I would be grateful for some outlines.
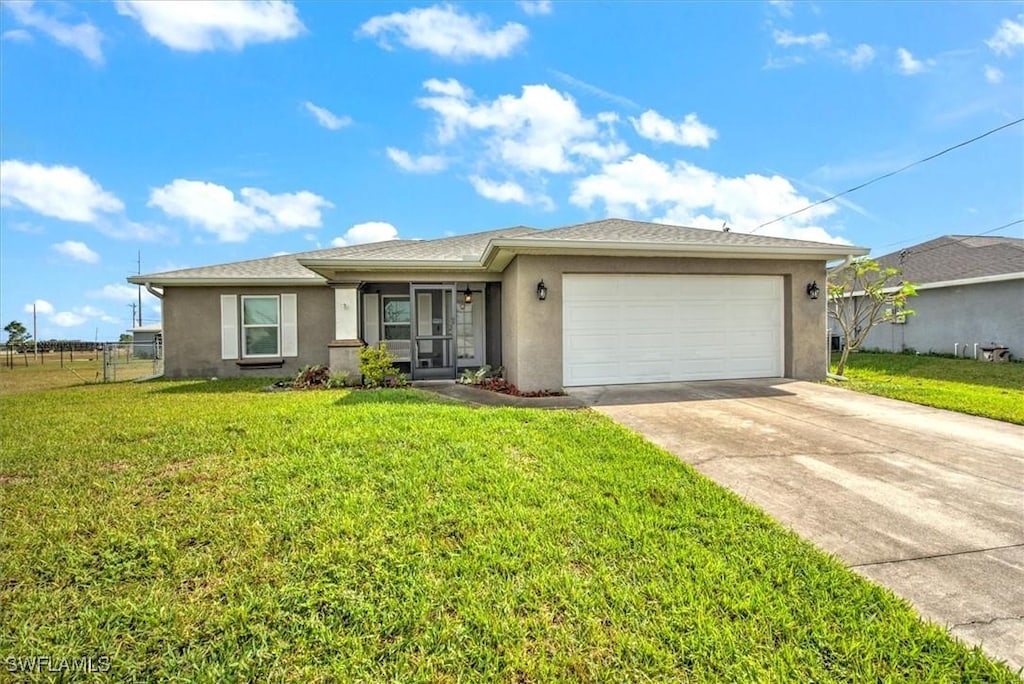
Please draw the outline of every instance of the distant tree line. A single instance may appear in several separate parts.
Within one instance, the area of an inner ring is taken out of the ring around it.
[[[61,340],[53,338],[34,342],[32,336],[20,321],[13,320],[3,328],[8,337],[2,344],[4,351],[12,350],[21,352],[37,348],[41,352],[76,351],[92,351],[104,342],[80,340],[76,339],[72,340],[66,339]],[[118,344],[132,344],[132,337],[129,333],[121,334]]]

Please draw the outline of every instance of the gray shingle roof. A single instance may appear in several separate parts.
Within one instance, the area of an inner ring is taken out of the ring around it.
[[[564,240],[577,242],[674,244],[682,246],[715,246],[812,248],[827,246],[822,243],[739,233],[700,229],[618,219],[608,219],[544,230],[522,226],[431,240],[399,240],[325,249],[265,258],[199,267],[132,277],[128,281],[138,283],[195,280],[237,280],[260,279],[309,281],[313,284],[324,279],[301,263],[314,261],[335,262],[349,259],[363,261],[447,261],[463,263],[480,259],[489,243],[496,239]]]
[[[130,282],[203,279],[275,279],[323,281],[323,277],[300,264],[299,259],[319,259],[328,260],[347,259],[418,260],[444,260],[462,261],[467,257],[478,258],[489,241],[496,237],[514,237],[536,233],[536,229],[520,226],[511,228],[430,240],[397,240],[309,251],[285,255],[148,274],[131,278]]]
[[[611,218],[587,223],[573,225],[542,231],[530,236],[535,239],[574,240],[601,242],[652,243],[674,243],[688,245],[758,246],[819,247],[824,243],[773,237],[764,235],[723,231]]]
[[[993,236],[964,236],[948,235],[880,257],[876,261],[884,267],[902,268],[904,279],[915,284],[923,284],[1024,272],[1024,239]]]

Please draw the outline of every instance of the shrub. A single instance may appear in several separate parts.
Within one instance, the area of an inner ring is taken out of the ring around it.
[[[301,368],[293,382],[293,387],[297,389],[306,389],[325,388],[331,386],[331,375],[328,367],[321,365],[308,365]]]
[[[489,378],[502,376],[503,369],[492,370],[491,365],[485,364],[476,370],[465,369],[458,380],[459,383],[470,385],[479,385]]]
[[[360,371],[363,376],[364,384],[369,387],[400,386],[407,384],[405,377],[394,364],[394,357],[387,348],[386,343],[382,343],[378,346],[365,346],[360,351]]]

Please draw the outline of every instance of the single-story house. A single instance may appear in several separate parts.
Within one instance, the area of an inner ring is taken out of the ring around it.
[[[161,358],[162,354],[162,327],[159,325],[141,325],[130,329],[132,336],[132,353],[135,358]]]
[[[904,280],[917,285],[918,296],[911,298],[907,304],[917,315],[895,318],[892,323],[879,324],[868,333],[861,348],[898,352],[910,350],[974,356],[976,349],[996,345],[1009,348],[1011,356],[1024,356],[1024,239],[994,236],[967,236],[947,235],[875,259],[883,267],[896,267],[902,270]]]
[[[464,368],[504,366],[507,379],[525,391],[589,385],[764,377],[823,378],[826,372],[825,262],[866,253],[862,248],[730,232],[610,219],[547,230],[518,227],[430,240],[396,240],[130,277],[162,299],[166,377],[228,377],[249,374],[292,376],[304,364],[323,364],[357,379],[360,347],[385,342],[412,379],[453,378]]]

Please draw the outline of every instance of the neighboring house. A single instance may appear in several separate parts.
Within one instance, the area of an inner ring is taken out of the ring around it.
[[[454,378],[463,367],[504,366],[508,380],[525,391],[587,385],[762,377],[824,378],[826,354],[823,343],[826,297],[811,299],[807,286],[824,283],[826,261],[867,253],[863,248],[611,219],[548,230],[520,227],[432,240],[397,240],[131,277],[162,299],[166,376],[173,377],[292,375],[305,364],[322,364],[358,379],[358,351],[364,345],[386,342],[413,379]]]
[[[1024,356],[1024,239],[992,236],[962,236],[948,235],[875,259],[881,266],[902,268],[904,280],[917,285],[918,295],[909,300],[907,306],[916,312],[915,316],[897,317],[893,323],[880,323],[869,333],[861,347],[869,350],[935,352],[973,356],[976,348],[995,344],[1008,347],[1012,356]],[[834,322],[830,322],[832,335],[838,335]]]
[[[162,329],[160,325],[154,325],[150,326],[139,326],[131,328],[133,351],[133,356],[137,358],[161,358],[162,354]]]

